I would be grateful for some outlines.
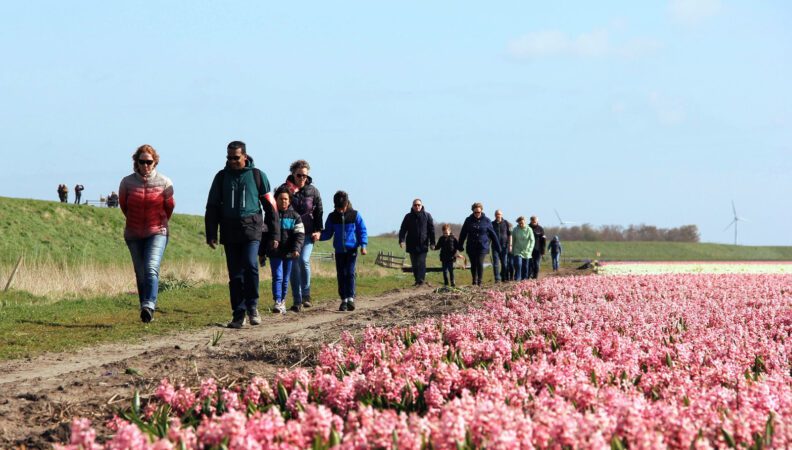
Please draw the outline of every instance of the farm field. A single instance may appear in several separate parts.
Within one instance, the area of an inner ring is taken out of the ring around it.
[[[251,372],[244,383],[221,372],[203,377],[176,371],[166,377],[120,375],[123,365],[109,368],[113,380],[127,378],[126,404],[115,413],[86,410],[108,448],[368,448],[788,448],[792,443],[792,347],[792,275],[689,275],[556,277],[516,284],[500,290],[450,294],[441,304],[458,304],[452,315],[425,317],[409,323],[362,329],[335,329],[307,367],[289,363],[300,356],[283,352],[286,363],[269,371]],[[71,421],[71,448],[91,448],[97,442],[89,420]],[[428,294],[419,300],[440,305],[437,294]],[[139,390],[140,399],[129,392]]]
[[[394,238],[371,238],[370,255],[361,259],[359,308],[353,313],[337,313],[333,262],[316,261],[314,285],[318,306],[298,315],[264,316],[264,325],[235,331],[218,327],[228,316],[223,254],[204,245],[202,217],[177,215],[163,266],[163,286],[156,320],[146,327],[139,324],[128,252],[121,238],[121,211],[46,202],[0,198],[0,231],[10,238],[0,240],[0,281],[6,281],[20,253],[26,255],[11,290],[0,294],[0,448],[50,448],[55,443],[95,448],[209,448],[357,448],[361,447],[444,448],[657,448],[787,447],[792,442],[790,397],[792,284],[790,247],[739,247],[709,244],[564,242],[565,259],[592,259],[600,251],[600,275],[574,269],[579,263],[567,261],[557,275],[543,264],[541,280],[493,285],[491,269],[485,270],[485,289],[470,288],[468,272],[457,272],[461,289],[441,291],[439,273],[428,275],[433,287],[411,288],[411,276],[373,265],[377,250],[403,254]],[[269,268],[262,270],[261,308],[268,306]],[[737,253],[755,257],[729,264],[711,262]],[[252,444],[256,430],[283,428],[266,434],[263,447]],[[731,268],[729,273],[706,273],[702,266]],[[667,266],[685,274],[652,275]],[[642,275],[618,275],[629,267]],[[324,242],[315,251],[330,251]]]
[[[697,262],[659,262],[601,262],[596,272],[603,275],[646,275],[680,273],[725,274],[792,274],[792,262],[749,261],[729,262],[701,261]]]

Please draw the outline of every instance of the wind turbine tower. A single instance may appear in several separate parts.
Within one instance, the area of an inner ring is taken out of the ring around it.
[[[724,231],[728,230],[728,228],[733,226],[734,230],[734,244],[736,247],[737,243],[738,223],[742,221],[743,222],[748,222],[748,220],[739,216],[738,216],[735,205],[734,201],[732,199],[733,220],[727,226]]]

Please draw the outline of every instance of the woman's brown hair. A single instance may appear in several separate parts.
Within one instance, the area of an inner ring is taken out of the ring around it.
[[[160,158],[156,150],[150,145],[144,144],[137,148],[136,152],[132,155],[133,163],[133,171],[138,172],[137,168],[138,164],[138,159],[141,153],[146,153],[152,156],[154,162],[153,165],[155,167],[157,166]]]

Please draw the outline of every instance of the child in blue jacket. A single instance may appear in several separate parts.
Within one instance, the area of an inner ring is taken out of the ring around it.
[[[365,224],[360,214],[352,208],[347,192],[337,191],[333,198],[335,210],[329,214],[326,220],[324,229],[321,233],[320,240],[324,241],[333,238],[333,243],[337,273],[338,291],[341,300],[340,311],[355,311],[355,281],[356,275],[355,270],[358,246],[362,255],[367,255],[367,232]]]

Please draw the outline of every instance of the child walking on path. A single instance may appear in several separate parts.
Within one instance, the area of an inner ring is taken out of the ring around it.
[[[439,239],[435,248],[435,250],[440,250],[440,258],[442,265],[443,277],[445,286],[449,286],[449,279],[451,287],[455,287],[454,270],[453,264],[458,256],[457,249],[458,241],[452,233],[450,224],[443,224],[442,229],[442,235]]]
[[[261,251],[268,247],[271,249],[267,250],[270,261],[272,280],[272,291],[274,303],[273,313],[285,313],[285,298],[287,294],[294,259],[299,258],[301,249],[305,238],[304,227],[301,217],[291,206],[292,195],[288,189],[281,187],[275,193],[275,199],[280,219],[280,234],[274,237],[275,241],[272,245],[264,246]],[[302,308],[301,302],[296,299],[290,311],[300,312]]]
[[[355,281],[356,275],[355,270],[358,247],[362,255],[367,255],[367,230],[364,222],[360,214],[352,208],[347,192],[337,191],[333,198],[335,210],[328,215],[319,240],[324,241],[333,238],[333,243],[337,273],[338,291],[341,303],[338,311],[355,311]]]
[[[552,259],[552,265],[553,271],[558,271],[559,267],[559,260],[562,249],[559,238],[556,234],[553,238],[548,245],[548,250],[550,251]]]

